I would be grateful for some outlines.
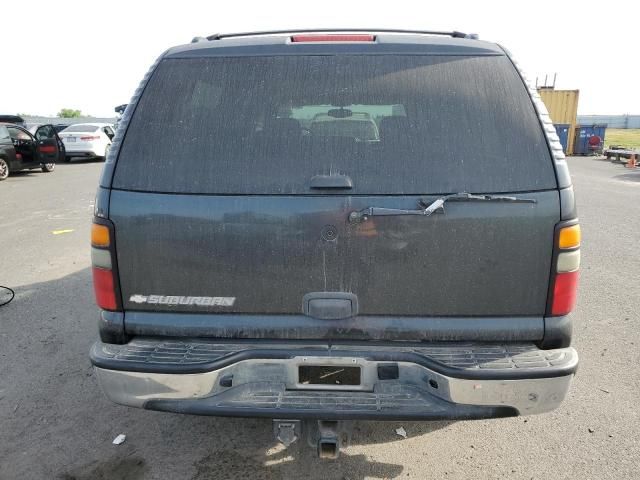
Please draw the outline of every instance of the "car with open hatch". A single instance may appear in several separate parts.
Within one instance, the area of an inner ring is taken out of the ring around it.
[[[62,162],[66,160],[66,149],[64,144],[61,138],[57,135],[56,139],[57,144],[59,152],[57,161]],[[32,123],[28,124],[25,124],[25,128],[33,135],[37,133],[39,128],[44,125],[41,123]],[[50,124],[56,134],[60,134],[60,132],[69,125],[63,124]]]
[[[322,457],[335,457],[353,420],[465,420],[544,413],[558,407],[567,394],[579,360],[570,344],[580,258],[580,232],[570,175],[554,127],[534,87],[529,86],[515,61],[502,46],[456,32],[352,31],[292,31],[215,35],[167,50],[151,68],[125,110],[101,177],[96,199],[91,248],[100,337],[89,354],[105,394],[116,403],[169,413],[274,418],[274,435],[286,445],[306,436]]]
[[[48,173],[54,170],[60,153],[59,146],[61,142],[53,126],[49,125],[42,125],[35,130],[33,134],[23,127],[19,125],[7,123],[0,123],[0,180],[4,180],[13,172],[27,170],[39,169],[43,172]]]

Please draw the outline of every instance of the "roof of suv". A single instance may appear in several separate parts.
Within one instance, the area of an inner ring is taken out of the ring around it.
[[[243,34],[216,34],[206,38],[196,37],[192,43],[173,47],[165,53],[165,57],[187,57],[229,55],[316,54],[346,52],[350,53],[427,54],[452,55],[504,55],[502,48],[497,44],[479,40],[473,35],[466,35],[459,32],[434,32],[396,31],[373,29],[365,31],[357,29],[351,30],[321,30],[300,30],[269,32],[254,32]],[[291,42],[292,37],[296,35],[342,35],[351,33],[369,34],[375,37],[373,41],[335,41]]]

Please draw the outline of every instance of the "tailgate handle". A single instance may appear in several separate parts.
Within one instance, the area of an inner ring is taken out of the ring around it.
[[[358,300],[355,294],[343,292],[312,292],[303,296],[303,313],[308,316],[319,319],[332,320],[344,319],[356,316],[358,313]]]
[[[316,175],[311,178],[310,185],[310,189],[349,189],[353,188],[353,184],[352,180],[349,176],[345,175],[337,175]]]

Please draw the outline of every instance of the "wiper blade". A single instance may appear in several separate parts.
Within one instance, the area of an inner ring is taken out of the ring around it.
[[[444,210],[444,204],[451,201],[464,202],[498,202],[521,203],[537,203],[537,199],[525,198],[520,198],[512,196],[490,195],[479,195],[462,192],[449,195],[443,196],[428,204],[422,199],[419,201],[419,205],[425,208],[425,211],[432,213],[440,209]]]
[[[444,213],[444,206],[446,202],[456,201],[457,202],[498,202],[521,203],[537,203],[537,199],[525,198],[520,198],[512,196],[488,195],[478,195],[462,192],[440,197],[430,203],[420,198],[418,206],[422,208],[412,210],[406,209],[401,209],[374,207],[368,207],[358,211],[354,211],[350,213],[348,219],[350,223],[360,223],[373,216],[398,216],[411,215],[430,216],[436,212]]]

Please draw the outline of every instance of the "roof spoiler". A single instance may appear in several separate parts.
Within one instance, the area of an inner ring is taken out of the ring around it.
[[[454,38],[479,39],[478,34],[468,34],[457,31],[445,32],[447,31],[432,31],[392,29],[377,29],[349,28],[331,29],[326,28],[322,29],[312,29],[280,30],[221,34],[215,34],[204,37],[197,36],[192,39],[191,43],[196,43],[204,41],[212,41],[227,38],[252,36],[275,35],[289,34],[310,33],[338,33],[349,32],[358,33],[362,32],[371,33],[389,33],[448,36]]]

